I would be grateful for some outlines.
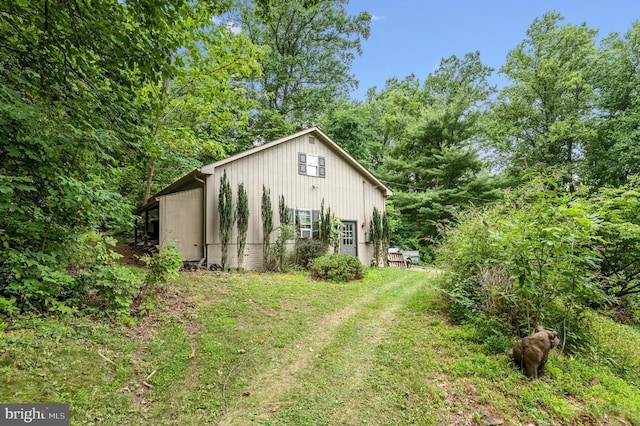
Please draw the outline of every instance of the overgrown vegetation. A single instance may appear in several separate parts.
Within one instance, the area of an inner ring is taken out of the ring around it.
[[[85,234],[72,246],[66,250],[65,256],[69,261],[65,272],[59,272],[55,281],[49,279],[41,282],[25,275],[23,279],[14,281],[2,289],[0,295],[0,313],[10,316],[26,311],[73,313],[84,312],[96,315],[113,315],[126,317],[146,312],[146,305],[152,303],[157,285],[163,283],[177,272],[183,263],[175,247],[165,247],[152,256],[144,256],[140,259],[147,265],[146,274],[136,273],[117,261],[123,257],[113,250],[116,240],[94,232]],[[27,262],[24,266],[38,268],[42,266]]]
[[[294,256],[294,264],[304,269],[308,268],[313,260],[327,253],[327,245],[319,240],[303,238],[298,238],[295,243]]]
[[[497,320],[507,333],[526,334],[538,324],[558,330],[569,349],[589,350],[589,324],[583,320],[591,307],[621,308],[625,297],[633,297],[636,286],[635,273],[638,246],[633,233],[638,221],[636,192],[630,186],[620,190],[605,189],[595,195],[567,192],[561,175],[531,171],[524,186],[507,192],[504,201],[491,207],[473,209],[460,214],[455,225],[446,227],[443,242],[437,251],[439,262],[445,270],[440,283],[448,298],[451,317],[459,321]],[[632,317],[638,314],[631,305],[626,304]]]

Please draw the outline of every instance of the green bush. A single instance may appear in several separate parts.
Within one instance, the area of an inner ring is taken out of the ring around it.
[[[353,280],[359,280],[363,278],[364,274],[364,267],[358,258],[345,254],[327,254],[313,260],[309,268],[312,279],[336,282],[345,282]]]
[[[519,332],[526,334],[538,324],[571,324],[576,328],[584,306],[602,297],[596,281],[592,279],[592,272],[597,267],[599,256],[596,218],[588,214],[582,200],[564,190],[559,178],[540,173],[535,175],[527,185],[516,191],[507,192],[503,203],[480,210],[472,210],[458,216],[456,225],[444,229],[444,239],[437,251],[439,265],[445,271],[441,279],[441,286],[448,298],[452,319],[466,321],[486,317],[495,318]],[[558,330],[569,336],[568,330]],[[558,305],[562,310],[560,316],[557,311]]]
[[[300,239],[296,242],[294,264],[305,269],[309,268],[311,262],[317,258],[326,254],[327,250],[327,245],[321,241],[316,239],[308,239]]]

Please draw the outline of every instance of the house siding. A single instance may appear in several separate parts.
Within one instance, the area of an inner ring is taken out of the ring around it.
[[[199,261],[204,255],[202,235],[203,235],[203,191],[200,187],[159,197],[159,216],[160,222],[159,243],[161,247],[171,245],[177,248],[184,260]]]
[[[217,203],[221,176],[225,170],[233,192],[233,204],[236,205],[238,183],[244,183],[248,197],[250,214],[244,263],[244,268],[261,270],[263,266],[262,245],[263,240],[261,210],[262,185],[270,189],[271,201],[274,217],[274,227],[279,226],[278,204],[279,196],[283,194],[287,207],[319,210],[324,198],[325,208],[330,208],[334,215],[344,220],[357,222],[357,243],[358,257],[364,264],[369,265],[372,257],[372,246],[366,243],[364,237],[374,206],[384,212],[385,196],[384,189],[377,187],[374,181],[365,176],[344,159],[342,155],[318,137],[313,138],[315,143],[310,143],[309,134],[304,134],[288,141],[220,165],[206,166],[207,172],[211,174],[206,181],[207,199],[206,238],[208,263],[220,263],[221,252]],[[326,158],[326,177],[305,176],[298,173],[298,153],[311,154]],[[236,244],[237,231],[234,226],[228,251],[229,267],[237,267]]]

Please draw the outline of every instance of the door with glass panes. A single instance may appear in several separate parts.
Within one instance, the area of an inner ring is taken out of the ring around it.
[[[340,253],[345,253],[353,256],[357,256],[356,225],[356,221],[343,221],[343,227],[341,232],[341,236]]]

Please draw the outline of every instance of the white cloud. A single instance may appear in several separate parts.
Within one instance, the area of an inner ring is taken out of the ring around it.
[[[371,15],[372,21],[384,20],[385,18],[385,16],[379,16],[372,14]]]

